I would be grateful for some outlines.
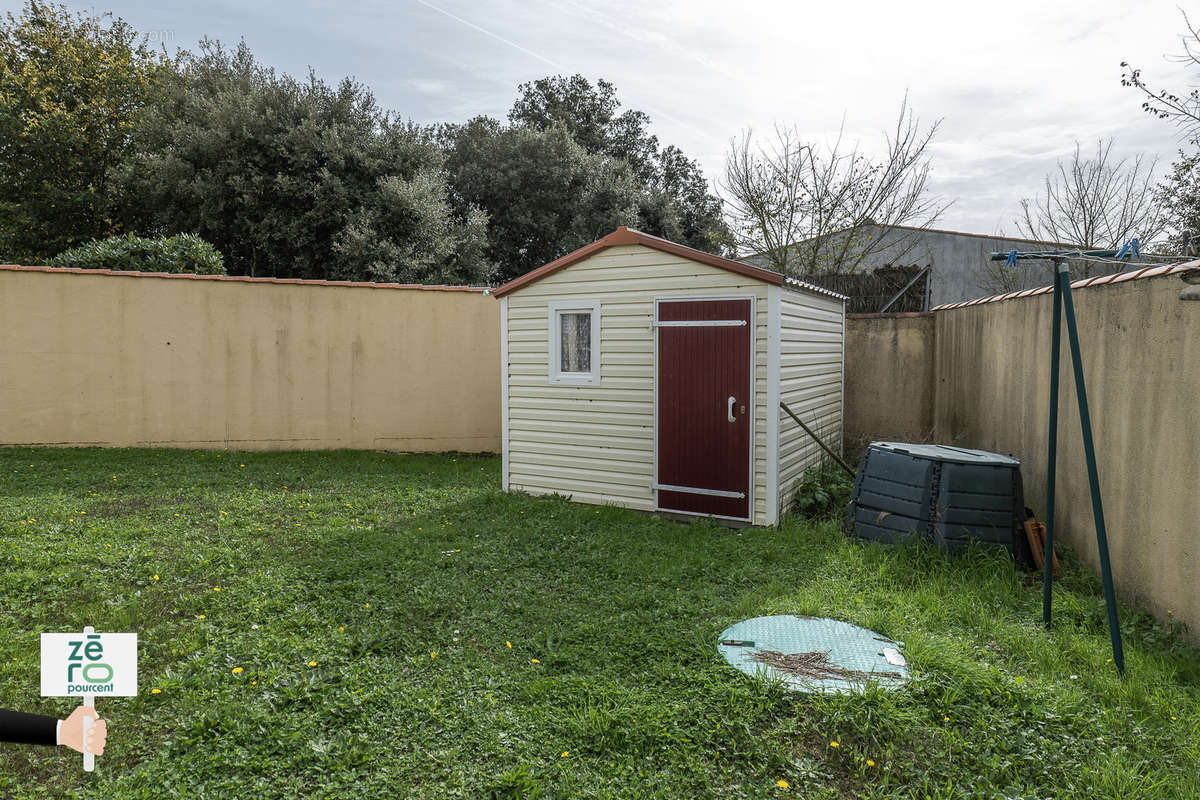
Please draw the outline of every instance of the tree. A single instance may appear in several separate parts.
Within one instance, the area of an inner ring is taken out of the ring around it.
[[[349,79],[332,88],[312,74],[303,82],[258,64],[244,42],[231,52],[206,39],[169,86],[164,100],[145,114],[138,131],[140,150],[122,176],[129,216],[146,232],[185,231],[200,235],[224,253],[230,274],[328,279],[479,284],[490,279],[490,265],[483,258],[486,218],[475,206],[451,207],[443,169],[443,156],[427,132],[379,110],[370,91]]]
[[[1078,142],[1070,161],[1058,163],[1057,174],[1046,174],[1043,192],[1034,198],[1021,200],[1022,216],[1015,222],[1022,235],[1034,239],[1077,246],[1082,249],[1105,249],[1119,247],[1135,236],[1145,245],[1160,237],[1164,227],[1163,209],[1155,190],[1154,175],[1157,159],[1139,155],[1129,159],[1113,160],[1112,139],[1098,142],[1095,157],[1084,158]],[[1072,273],[1078,278],[1100,273],[1105,262],[1073,262]]]
[[[1180,94],[1168,89],[1155,90],[1142,78],[1142,71],[1123,61],[1121,65],[1125,70],[1121,79],[1123,85],[1137,90],[1146,97],[1142,105],[1143,110],[1157,117],[1174,121],[1191,134],[1200,133],[1200,88],[1192,88]],[[1192,24],[1187,13],[1182,11],[1187,32],[1180,37],[1184,52],[1168,57],[1174,62],[1200,69],[1200,27]]]
[[[498,280],[509,280],[604,235],[620,225],[631,225],[637,222],[639,191],[626,162],[587,152],[561,124],[544,130],[505,125],[489,117],[478,117],[462,125],[446,126],[439,133],[448,151],[447,164],[455,201],[461,207],[481,207],[489,214],[487,257],[499,266]]]
[[[514,125],[546,131],[557,125],[565,128],[573,140],[589,153],[606,155],[627,162],[637,178],[647,180],[654,174],[654,160],[658,151],[657,138],[648,133],[649,117],[642,112],[630,109],[618,114],[621,105],[614,85],[600,78],[594,86],[580,74],[569,77],[549,76],[518,86],[518,96],[509,112],[508,119]]]
[[[732,143],[726,157],[723,189],[739,251],[759,258],[772,269],[792,275],[855,272],[869,257],[886,254],[890,262],[898,264],[916,243],[916,228],[930,226],[947,206],[928,194],[929,163],[925,153],[939,126],[938,121],[924,130],[903,104],[893,133],[885,137],[886,147],[878,161],[844,140],[841,132],[829,146],[806,141],[796,127],[776,126],[774,138],[760,145],[748,129]]]
[[[649,132],[651,118],[640,110],[622,110],[614,85],[602,79],[594,85],[581,75],[547,77],[518,86],[518,96],[508,115],[511,125],[544,131],[560,125],[585,152],[625,163],[639,190],[638,214],[631,224],[643,231],[710,252],[719,253],[729,249],[732,239],[722,213],[722,203],[711,191],[697,163],[673,145],[660,148],[658,138]]]
[[[1158,188],[1157,198],[1163,205],[1168,233],[1166,244],[1168,249],[1186,256],[1200,256],[1200,88],[1192,88],[1181,93],[1165,89],[1155,90],[1144,81],[1141,70],[1134,68],[1127,62],[1123,62],[1122,84],[1137,90],[1146,96],[1141,108],[1157,117],[1175,122],[1190,139],[1191,152],[1182,149],[1170,173]],[[1182,12],[1187,33],[1180,36],[1183,52],[1167,58],[1190,67],[1200,79],[1200,27],[1192,23],[1186,12]]]
[[[1170,234],[1166,242],[1170,250],[1181,255],[1193,258],[1200,257],[1200,139],[1191,142],[1194,149],[1190,152],[1180,151],[1179,158],[1173,165],[1170,173],[1158,189],[1158,198],[1162,203]]]
[[[654,160],[654,172],[645,185],[645,191],[639,203],[639,227],[643,231],[705,251],[721,254],[733,251],[733,236],[724,217],[722,201],[711,192],[708,182],[696,162],[688,157],[678,148],[672,145],[664,148],[657,153]]]
[[[119,233],[123,226],[111,203],[113,175],[130,154],[135,116],[152,101],[159,79],[173,68],[173,61],[163,53],[155,53],[133,29],[119,18],[73,14],[65,6],[28,1],[18,17],[10,13],[0,28],[0,261],[40,262],[74,244]]]

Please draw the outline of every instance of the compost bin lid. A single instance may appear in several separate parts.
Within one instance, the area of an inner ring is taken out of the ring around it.
[[[780,680],[790,689],[810,693],[845,693],[861,691],[870,681],[884,688],[899,688],[909,678],[909,670],[900,650],[902,644],[864,628],[838,620],[795,615],[773,615],[747,619],[728,628],[721,634],[717,649],[729,664],[747,675]]]
[[[891,442],[871,442],[870,447],[911,455],[915,457],[933,460],[969,464],[982,464],[1012,467],[1020,467],[1020,460],[1009,456],[986,451],[954,447],[945,445]]]

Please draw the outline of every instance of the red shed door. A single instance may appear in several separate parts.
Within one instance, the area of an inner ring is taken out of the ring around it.
[[[752,302],[747,300],[658,301],[656,322],[657,342],[657,505],[660,510],[750,519]]]

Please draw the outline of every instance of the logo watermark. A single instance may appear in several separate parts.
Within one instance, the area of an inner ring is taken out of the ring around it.
[[[137,633],[97,633],[89,626],[81,633],[46,633],[41,635],[41,695],[46,696],[63,696],[82,697],[84,707],[91,710],[96,696],[137,696]],[[84,749],[84,770],[91,771],[94,765],[93,755]],[[92,718],[87,718],[82,721],[82,741],[86,742]]]

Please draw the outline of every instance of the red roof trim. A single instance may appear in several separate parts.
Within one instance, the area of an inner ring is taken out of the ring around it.
[[[1071,282],[1072,290],[1088,287],[1114,284],[1129,281],[1185,273],[1200,270],[1200,260],[1174,265],[1162,265],[1145,267],[1139,270],[1081,279]],[[943,311],[1002,301],[1014,298],[1021,298],[1050,293],[1053,286],[1043,286],[1038,288],[936,306],[931,311]]]
[[[481,287],[437,285],[315,280],[283,278],[216,275],[205,275],[190,273],[168,273],[61,267],[10,265],[0,265],[0,271],[63,273],[110,276],[160,278],[278,284],[289,284],[313,286],[333,286],[363,288],[375,288],[443,291],[458,291],[482,293],[488,291]]]
[[[615,231],[598,240],[531,271],[493,290],[492,295],[502,297],[524,287],[610,247],[624,245],[640,245],[775,285],[782,285],[785,277],[779,273],[728,259],[621,226]]]

